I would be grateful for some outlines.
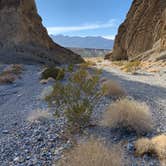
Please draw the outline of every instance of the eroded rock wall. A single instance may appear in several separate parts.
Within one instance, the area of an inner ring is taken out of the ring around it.
[[[121,25],[119,28],[118,33],[116,37],[114,46],[113,51],[111,55],[111,59],[113,60],[130,59],[137,57],[141,58],[141,56],[147,57],[150,56],[160,54],[164,51],[166,51],[166,0],[134,0],[125,20]]]
[[[46,28],[42,24],[42,18],[38,15],[36,5],[34,0],[0,0],[0,61],[8,62],[10,61],[14,63],[15,61],[17,62],[21,61],[26,62],[34,61],[44,63],[56,64],[65,63],[79,63],[84,60],[78,55],[69,50],[62,47],[54,43],[48,34]]]

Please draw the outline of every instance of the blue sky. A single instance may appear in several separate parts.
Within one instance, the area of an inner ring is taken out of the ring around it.
[[[46,0],[36,0],[38,11],[43,20],[43,24],[47,29],[50,34],[62,34],[72,36],[102,36],[108,38],[114,38],[117,32],[118,27],[123,20],[124,20],[127,13],[131,5],[132,0]]]

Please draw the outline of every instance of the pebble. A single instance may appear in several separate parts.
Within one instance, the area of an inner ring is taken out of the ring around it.
[[[9,134],[9,131],[7,130],[3,130],[2,133],[5,134]]]

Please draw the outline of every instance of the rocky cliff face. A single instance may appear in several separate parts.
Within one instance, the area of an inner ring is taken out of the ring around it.
[[[0,61],[8,62],[12,61],[12,63],[17,62],[28,62],[35,61],[45,63],[55,64],[64,63],[79,63],[83,61],[82,58],[71,51],[59,46],[59,45],[55,44],[52,40],[48,35],[47,30],[43,26],[41,17],[37,13],[36,5],[34,0],[0,0]]]
[[[111,59],[116,60],[126,59],[130,59],[138,57],[141,58],[145,58],[157,56],[166,55],[166,0],[134,0],[125,20],[123,24],[119,27],[118,34],[116,38],[112,54],[111,55]]]

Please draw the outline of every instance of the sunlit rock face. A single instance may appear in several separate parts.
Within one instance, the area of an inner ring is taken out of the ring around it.
[[[134,0],[125,20],[121,25],[119,28],[116,38],[112,54],[111,55],[111,59],[113,60],[130,59],[138,57],[139,58],[147,58],[155,56],[163,54],[166,50],[166,0]]]
[[[0,61],[9,62],[30,62],[38,62],[51,64],[74,63],[79,63],[84,60],[78,55],[69,50],[62,47],[54,43],[48,35],[46,28],[42,24],[42,18],[38,15],[36,5],[34,0],[0,0]]]

